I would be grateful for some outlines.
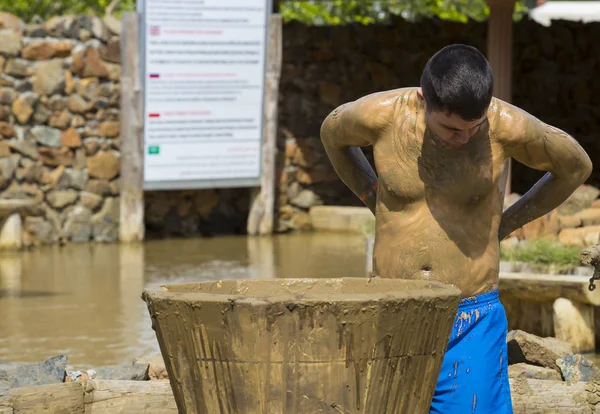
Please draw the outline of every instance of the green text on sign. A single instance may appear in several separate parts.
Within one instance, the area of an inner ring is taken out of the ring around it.
[[[160,147],[158,146],[151,146],[149,147],[148,148],[148,154],[150,155],[154,155],[159,154],[160,150]]]

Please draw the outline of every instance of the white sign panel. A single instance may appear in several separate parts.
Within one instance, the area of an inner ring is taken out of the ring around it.
[[[145,0],[142,12],[143,16],[144,62],[145,125],[144,188],[149,189],[161,189],[256,186],[260,183],[264,77],[266,49],[267,21],[270,5],[267,0]]]

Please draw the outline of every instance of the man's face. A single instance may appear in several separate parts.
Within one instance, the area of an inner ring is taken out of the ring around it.
[[[425,108],[426,118],[427,125],[435,137],[447,144],[453,147],[459,147],[468,143],[471,138],[483,127],[485,127],[487,120],[487,110],[481,118],[474,120],[466,121],[458,115],[446,113],[441,111],[429,110],[425,101],[422,90],[419,87],[418,96]]]
[[[450,146],[457,147],[467,144],[472,137],[487,123],[487,114],[478,119],[470,121],[466,121],[456,114],[449,114],[438,111],[426,111],[426,118],[427,124],[432,133],[439,139]]]

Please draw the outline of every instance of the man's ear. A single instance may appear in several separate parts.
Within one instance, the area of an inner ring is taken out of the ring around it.
[[[424,96],[422,89],[422,88],[419,87],[417,90],[417,95],[420,102],[422,106],[426,109],[426,104]]]

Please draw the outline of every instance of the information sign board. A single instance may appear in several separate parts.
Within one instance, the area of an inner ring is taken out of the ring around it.
[[[181,189],[258,186],[260,182],[263,127],[264,81],[268,15],[270,11],[270,1],[262,0],[143,0],[139,10],[142,16],[142,62],[144,101],[144,189]]]

